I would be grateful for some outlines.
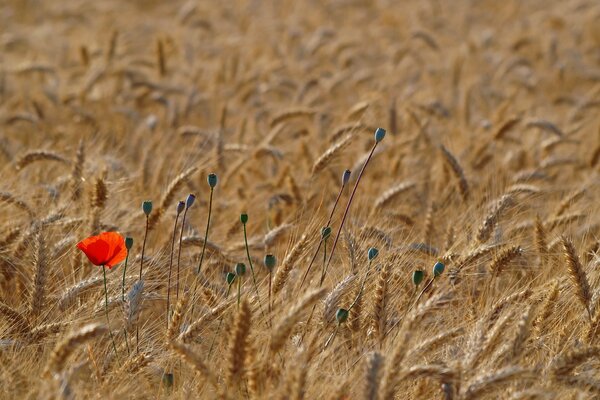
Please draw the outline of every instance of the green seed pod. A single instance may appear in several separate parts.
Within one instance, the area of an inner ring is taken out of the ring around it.
[[[378,249],[373,247],[370,247],[368,251],[368,257],[369,261],[371,261],[377,257],[379,253]]]
[[[351,171],[348,169],[346,169],[343,174],[342,179],[342,185],[346,185],[348,183],[351,176]]]
[[[435,264],[433,267],[433,273],[434,277],[436,277],[440,276],[443,272],[445,268],[445,265],[439,261],[435,263]]]
[[[196,198],[194,194],[189,194],[186,200],[185,206],[189,209],[194,203]]]
[[[228,285],[231,285],[234,281],[236,277],[235,273],[229,272],[226,274],[226,281]]]
[[[339,308],[336,313],[336,319],[339,325],[347,321],[349,315],[349,311],[345,309],[341,308]]]
[[[125,245],[128,251],[129,250],[132,248],[134,242],[132,237],[126,237],[125,240]]]
[[[381,128],[377,128],[375,132],[375,138],[376,142],[378,142],[382,141],[385,136],[386,132],[385,129]]]
[[[179,201],[176,209],[177,215],[181,214],[184,210],[186,205],[186,203],[182,201]]]
[[[265,266],[271,271],[272,271],[276,264],[276,258],[275,256],[271,254],[267,254],[266,256],[265,254],[264,262]]]
[[[424,271],[420,270],[415,270],[413,273],[412,279],[415,286],[419,286],[419,284],[423,281],[424,277]]]
[[[152,210],[152,201],[144,201],[142,205],[142,208],[145,215],[148,217]]]
[[[235,267],[235,272],[237,276],[241,276],[245,275],[246,271],[246,265],[243,263],[237,263]]]
[[[321,231],[321,234],[322,240],[328,239],[331,234],[332,230],[331,227],[327,226],[328,227],[323,227]]]
[[[240,220],[242,224],[246,224],[248,221],[248,215],[246,213],[242,213],[240,216]]]
[[[207,180],[208,183],[211,188],[217,187],[216,186],[218,182],[218,178],[216,174],[212,173],[208,175]]]
[[[165,373],[162,378],[165,387],[170,388],[173,386],[174,382],[174,374],[172,373]]]

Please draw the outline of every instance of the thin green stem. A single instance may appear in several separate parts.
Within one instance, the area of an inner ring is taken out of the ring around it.
[[[141,261],[140,265],[139,280],[140,282],[142,279],[143,269],[145,250],[148,232],[149,230],[149,215],[146,215],[146,225],[143,243],[142,248]],[[136,353],[140,354],[139,353],[139,325],[136,324]]]
[[[127,267],[128,263],[129,251],[128,249],[126,257],[123,271],[122,284],[122,301],[125,302],[125,291],[126,275]]]
[[[319,288],[323,286],[322,285],[324,281],[327,270],[326,268],[327,248],[327,239],[325,239],[324,244],[324,251],[323,258],[322,271],[319,286]]]
[[[203,262],[206,247],[206,243],[208,239],[208,236],[210,224],[212,210],[213,194],[214,189],[212,187],[210,191],[209,201],[209,205],[207,222],[206,227],[204,240],[200,259],[199,264],[197,270],[197,275],[201,274],[200,273]]]
[[[124,335],[124,337],[128,354],[129,356],[130,354],[130,348],[128,340],[127,329],[125,328],[123,329]]]
[[[146,225],[143,243],[140,264],[139,279],[141,282],[142,278],[144,261],[145,250],[148,232],[149,230],[149,218],[150,217],[146,216]]]
[[[247,238],[247,234],[246,225],[244,222],[243,227],[244,239],[247,257],[251,271],[253,282],[254,287],[257,295],[259,306],[261,313],[263,313],[262,308],[262,306],[259,293],[254,271],[252,261],[250,256],[248,243]]]
[[[241,289],[242,277],[240,276],[238,276],[239,280],[238,281],[238,288],[237,305],[238,309],[239,309],[241,294]]]
[[[173,256],[175,243],[177,226],[179,215],[179,213],[177,213],[173,230],[169,264],[168,282],[167,289],[167,293],[166,316],[166,328],[168,331],[169,323],[170,298],[171,286],[172,266],[173,260]]]
[[[345,210],[333,244],[327,264],[326,269],[327,269],[333,257],[338,241],[346,219],[350,209],[352,202],[358,187],[361,179],[368,164],[372,157],[377,146],[379,142],[376,141],[371,150],[358,176],[352,192],[349,199]]]
[[[103,268],[104,287],[105,293],[105,311],[109,333],[112,343],[113,349],[115,353],[115,354],[118,358],[118,353],[116,347],[116,346],[110,325],[109,313],[108,306],[108,298],[107,283],[106,272],[106,268],[103,264],[102,268]]]
[[[177,261],[177,267],[176,288],[176,301],[178,301],[179,293],[180,271],[180,263],[182,246],[181,246],[187,213],[189,208],[187,207],[186,206],[182,220],[182,224],[180,233],[179,242],[178,254]]]
[[[321,246],[323,242],[323,238],[321,238],[318,245],[316,250],[302,279],[299,289],[300,291],[304,284],[307,277],[315,261]],[[333,216],[338,204],[346,184],[343,182],[339,192],[337,196],[331,211],[327,222],[325,226],[328,227],[332,220]]]

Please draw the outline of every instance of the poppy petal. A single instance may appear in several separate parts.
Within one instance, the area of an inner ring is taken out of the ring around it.
[[[95,265],[103,265],[107,260],[108,253],[109,249],[109,245],[104,241],[100,240],[96,237],[90,237],[79,243],[78,243],[77,247],[84,252],[90,261]]]
[[[127,254],[127,250],[125,244],[123,236],[115,232],[105,232],[100,235],[102,240],[106,241],[109,247],[109,251],[107,257],[105,265],[110,268],[124,260]]]

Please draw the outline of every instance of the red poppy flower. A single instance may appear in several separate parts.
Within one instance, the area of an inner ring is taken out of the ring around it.
[[[104,232],[98,235],[86,238],[77,244],[78,248],[85,253],[89,260],[95,265],[102,266],[106,266],[110,269],[125,259],[127,255],[127,251],[124,239],[121,235],[115,232]]]

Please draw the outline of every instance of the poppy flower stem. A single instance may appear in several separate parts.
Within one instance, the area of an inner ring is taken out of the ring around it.
[[[241,296],[241,292],[242,278],[243,277],[239,276],[238,285],[238,289],[237,304],[238,310],[239,308]]]
[[[342,230],[353,200],[361,179],[368,164],[372,157],[379,142],[380,141],[376,140],[365,162],[362,167],[358,176],[355,184],[348,201],[339,227],[327,262],[326,270],[331,262]]]
[[[196,275],[197,273],[196,279],[194,285],[193,296],[192,294],[193,301],[191,314],[193,318],[196,299],[197,284],[205,253],[206,245],[208,238],[209,229],[212,211],[213,193],[214,189],[211,187],[209,199],[209,203],[208,216],[204,240],[199,263],[197,268]]]
[[[146,219],[146,225],[143,243],[140,264],[139,279],[141,282],[142,278],[143,269],[144,261],[144,257],[146,244],[148,232],[149,230],[149,217],[147,214]]]
[[[197,275],[199,275],[201,270],[205,253],[206,245],[208,238],[211,216],[212,210],[213,196],[214,189],[211,187],[209,199],[209,203],[208,214],[207,222],[203,244],[199,264],[197,270]]]
[[[261,302],[257,284],[253,267],[252,261],[250,256],[248,243],[247,238],[247,234],[246,223],[241,224],[243,225],[244,241],[246,250],[247,258],[250,266],[253,282],[254,287],[256,292],[259,305],[259,309],[260,309],[262,314],[264,315],[264,313],[262,309],[262,304]]]
[[[107,283],[106,272],[106,268],[103,264],[102,268],[103,270],[104,285],[105,295],[105,311],[108,327],[109,333],[112,343],[113,349],[115,353],[115,354],[118,358],[118,353],[116,347],[115,340],[114,342],[114,337],[110,328],[110,323],[108,305],[108,298]]]
[[[176,301],[178,301],[179,293],[180,270],[180,264],[182,244],[183,233],[184,231],[187,214],[189,207],[186,207],[183,213],[182,223],[180,233],[179,241],[179,245],[177,261],[177,265],[176,286]]]
[[[169,270],[168,277],[167,294],[166,317],[166,327],[168,331],[169,323],[170,298],[171,284],[172,268],[174,248],[175,244],[177,226],[179,215],[179,213],[177,213],[173,230],[171,252],[170,251]]]
[[[145,249],[149,227],[149,213],[147,213],[146,216],[146,225],[142,249],[140,267],[139,278],[140,282],[142,279],[143,269],[144,259]],[[139,353],[139,327],[140,326],[136,325],[136,353],[140,354]]]
[[[324,226],[328,227],[330,226],[333,216],[343,193],[344,189],[346,186],[347,180],[342,178],[342,184],[338,193],[327,222]],[[303,277],[300,285],[299,290],[301,290],[310,271],[315,261],[322,244],[323,244],[324,239],[322,236],[321,239],[305,273]],[[347,172],[348,178],[350,175],[350,171],[346,170],[344,177],[345,177]]]
[[[126,274],[127,269],[129,252],[128,250],[127,255],[125,261],[123,272],[122,281],[122,301],[125,302],[125,292]]]

